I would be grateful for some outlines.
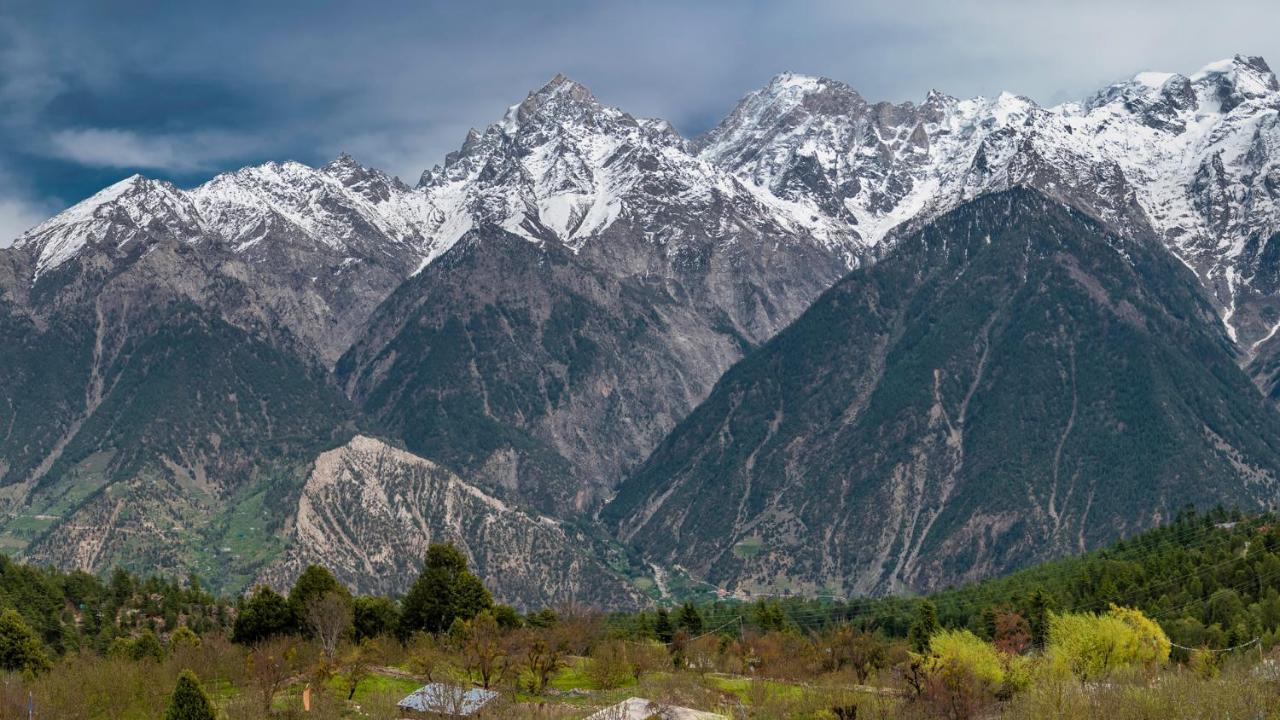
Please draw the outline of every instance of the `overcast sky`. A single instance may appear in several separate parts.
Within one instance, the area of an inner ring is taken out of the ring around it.
[[[469,127],[484,127],[558,71],[587,84],[602,101],[637,115],[665,117],[688,136],[703,131],[728,112],[738,98],[782,70],[823,75],[848,82],[870,100],[919,100],[932,87],[960,97],[1009,90],[1048,104],[1081,97],[1109,82],[1149,69],[1189,73],[1214,60],[1240,53],[1262,55],[1280,64],[1280,6],[1276,0],[975,0],[640,2],[557,2],[552,0],[359,2],[277,1],[163,2],[0,0],[0,245],[56,211],[135,171],[191,186],[223,170],[273,159],[322,164],[342,151],[411,181],[460,143]]]

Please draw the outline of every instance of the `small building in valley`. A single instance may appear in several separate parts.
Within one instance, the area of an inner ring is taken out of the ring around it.
[[[474,716],[499,695],[494,691],[476,688],[469,688],[439,683],[431,683],[416,690],[398,703],[400,710],[411,716],[429,718],[457,718]]]

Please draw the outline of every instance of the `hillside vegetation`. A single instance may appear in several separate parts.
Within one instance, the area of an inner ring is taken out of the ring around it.
[[[204,718],[396,718],[398,700],[428,681],[488,688],[500,693],[481,716],[509,718],[581,718],[631,696],[719,713],[731,718],[1023,718],[1108,716],[1126,718],[1263,717],[1280,710],[1280,675],[1273,660],[1280,622],[1280,528],[1275,517],[1185,512],[1170,524],[1094,553],[1039,566],[999,579],[943,591],[928,597],[827,601],[780,598],[749,603],[687,601],[673,607],[607,615],[570,605],[523,614],[495,603],[458,549],[436,544],[425,554],[418,579],[404,597],[354,597],[326,568],[310,566],[286,595],[263,587],[236,601],[214,597],[193,577],[180,582],[115,573],[106,581],[90,575],[43,570],[0,559],[0,717],[24,717],[29,701],[41,718],[157,718],[180,710]],[[300,716],[304,692],[311,698],[312,711]]]

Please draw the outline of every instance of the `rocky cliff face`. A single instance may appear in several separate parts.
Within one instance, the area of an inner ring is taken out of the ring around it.
[[[510,111],[503,122],[471,136],[464,148],[422,179],[431,191],[462,185],[476,226],[454,247],[402,286],[378,311],[364,336],[336,367],[349,394],[364,410],[404,439],[411,450],[445,463],[486,488],[560,514],[585,511],[702,399],[727,366],[792,320],[845,269],[845,256],[775,213],[744,186],[691,156],[669,127],[603,107],[581,86],[559,77]]]
[[[1103,264],[1108,302],[1066,293],[1105,328],[1124,328],[1111,309],[1154,308],[1190,320],[1215,312],[1228,338],[1221,349],[1276,398],[1280,384],[1280,305],[1276,300],[1280,87],[1262,59],[1237,57],[1189,75],[1142,73],[1083,101],[1047,108],[1008,93],[993,99],[956,99],[932,92],[921,104],[870,103],[837,81],[782,74],[702,138],[686,140],[661,120],[638,118],[600,104],[584,86],[559,76],[512,108],[411,186],[344,156],[321,168],[274,162],[221,175],[190,190],[135,175],[24,233],[12,248],[0,250],[0,549],[97,570],[121,559],[218,575],[228,586],[244,585],[284,550],[290,518],[317,456],[343,444],[360,428],[402,441],[413,452],[512,506],[532,504],[546,514],[584,519],[710,394],[721,373],[792,322],[846,271],[882,261],[923,304],[922,277],[936,281],[954,256],[894,247],[931,222],[977,199],[1021,187],[1089,216],[1109,245],[1147,257],[1150,240],[1191,268],[1209,302],[1172,301],[1143,284],[1140,297],[1121,293],[1122,270]],[[796,544],[788,569],[823,557],[821,570],[797,569],[804,582],[834,582],[846,568],[854,588],[929,584],[953,571],[922,563],[923,547],[952,551],[942,534],[905,529],[877,546],[904,564],[881,574]],[[946,438],[929,445],[922,430],[901,430],[894,440],[829,427],[834,442],[933,449],[929,468],[894,464],[904,488],[966,476],[990,449],[968,449],[963,465],[941,459]],[[928,386],[911,368],[929,365],[947,377],[970,371],[921,359],[864,327],[850,346],[850,369],[873,360],[885,377],[911,377],[903,386],[855,381],[889,396]],[[1177,401],[1212,420],[1204,423],[1260,483],[1270,470],[1262,437],[1228,431],[1220,406]],[[1203,351],[1210,378],[1180,369],[1179,382],[1203,382],[1263,430],[1270,425],[1248,402],[1217,386],[1222,353]],[[1054,497],[1056,552],[1094,538]],[[1182,416],[1171,426],[1212,479],[1228,477]],[[1148,334],[1207,348],[1207,330],[1146,318]],[[820,451],[798,449],[786,472],[836,478]],[[768,581],[767,566],[703,564],[705,577]],[[1041,282],[1062,284],[1062,267],[1041,262],[1049,249],[999,244],[1014,259],[1035,251]],[[611,517],[639,541],[676,520]],[[1186,360],[1169,353],[1135,357],[1113,350],[1134,368]],[[1157,473],[1151,482],[1173,483],[1160,502],[1195,491]],[[916,423],[936,422],[931,404],[908,404]],[[962,485],[974,502],[996,502],[979,484]],[[1097,258],[1074,252],[1084,279]],[[907,317],[876,308],[865,322]],[[1128,522],[1144,524],[1151,508],[1135,507]],[[724,435],[725,453],[753,444]],[[977,566],[1004,568],[1004,549]],[[742,505],[742,527],[764,509]],[[1062,331],[1085,337],[1085,318]]]
[[[434,463],[366,436],[356,436],[348,443],[317,457],[286,528],[287,550],[263,571],[262,579],[285,589],[309,563],[325,564],[348,586],[366,593],[397,594],[405,592],[417,576],[428,545],[433,542],[454,542],[468,555],[481,578],[499,600],[525,608],[553,607],[572,602],[615,608],[637,607],[642,596],[593,553],[593,544],[579,532],[553,519],[514,508],[483,492]]]
[[[920,231],[895,239],[896,249],[877,264],[844,278],[791,326],[725,374],[709,398],[674,431],[619,492],[603,514],[623,539],[658,563],[682,566],[698,577],[730,590],[859,593],[930,589],[1000,573],[1054,555],[1083,550],[1167,520],[1185,503],[1263,507],[1273,502],[1280,451],[1280,417],[1237,368],[1230,341],[1192,274],[1152,238],[1127,238],[1035,191],[1015,190],[981,197],[941,216]]]

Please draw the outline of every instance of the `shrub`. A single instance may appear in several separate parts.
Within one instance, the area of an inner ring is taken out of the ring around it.
[[[164,716],[164,720],[216,720],[216,713],[209,698],[203,689],[194,673],[185,669],[180,675]]]

